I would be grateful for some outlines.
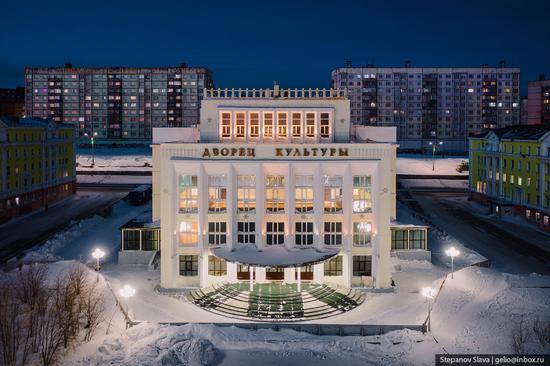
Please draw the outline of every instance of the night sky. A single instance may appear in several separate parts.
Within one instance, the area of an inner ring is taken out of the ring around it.
[[[175,66],[185,61],[189,66],[203,66],[212,68],[216,87],[270,87],[275,79],[284,87],[329,87],[331,69],[351,60],[357,66],[372,63],[380,67],[402,66],[405,60],[411,60],[413,66],[478,66],[486,62],[495,67],[502,58],[511,66],[522,67],[522,92],[526,93],[526,83],[544,72],[550,79],[550,1],[486,1],[480,0],[384,1],[209,1],[121,0],[53,1],[3,1],[0,31],[0,87],[23,85],[23,70],[25,66],[60,66],[67,62],[77,66]]]

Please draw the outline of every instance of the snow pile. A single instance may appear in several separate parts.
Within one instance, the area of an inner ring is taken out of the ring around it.
[[[138,148],[119,148],[115,149],[101,148],[95,150],[93,155],[90,149],[86,149],[80,150],[77,154],[76,160],[78,165],[78,170],[105,170],[116,170],[145,171],[150,171],[152,164],[152,157],[150,149]],[[92,169],[92,157],[94,162],[94,166]]]

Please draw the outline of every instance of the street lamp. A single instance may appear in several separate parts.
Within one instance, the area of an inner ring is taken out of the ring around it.
[[[97,281],[99,281],[100,262],[100,258],[101,259],[105,256],[105,252],[102,250],[98,248],[96,248],[92,253],[92,257],[96,259],[96,264],[95,269],[97,273]]]
[[[450,247],[449,249],[445,251],[446,255],[451,257],[451,279],[455,278],[454,277],[454,257],[459,255],[461,253],[454,247]]]
[[[128,328],[129,320],[130,320],[129,315],[129,308],[128,299],[133,296],[135,295],[136,291],[134,288],[127,284],[126,283],[123,287],[118,290],[118,294],[123,297],[126,301],[127,303],[126,316],[127,320],[126,324],[126,328]]]
[[[435,142],[431,142],[430,140],[429,145],[432,146],[432,171],[436,170],[435,169],[435,152],[438,147],[436,146],[439,145],[439,146],[443,145],[443,141]]]
[[[95,149],[94,151],[95,143],[95,137],[97,136],[97,132],[93,132],[90,138],[92,147],[92,167],[94,167],[95,163]],[[84,133],[84,136],[88,137],[88,133]]]
[[[427,331],[431,331],[431,300],[435,297],[437,292],[435,288],[429,287],[424,287],[421,292],[423,296],[427,299],[428,303],[428,314],[427,327]]]

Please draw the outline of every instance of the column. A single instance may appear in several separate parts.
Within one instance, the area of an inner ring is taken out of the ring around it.
[[[256,167],[255,174],[256,189],[255,190],[256,200],[255,219],[256,233],[255,235],[256,247],[261,250],[264,246],[265,222],[265,181],[263,171],[263,164],[258,162]]]
[[[254,267],[250,266],[249,267],[249,291],[251,292],[253,291],[254,277]]]
[[[294,248],[295,244],[294,235],[293,235],[295,228],[295,188],[294,167],[294,163],[288,163],[288,175],[285,182],[285,215],[287,219],[288,225],[288,236],[285,236],[285,244],[287,248]]]
[[[343,176],[343,198],[342,196],[343,204],[343,220],[342,224],[343,238],[343,249],[347,251],[351,251],[353,244],[353,220],[352,216],[353,206],[353,195],[352,197],[353,178],[352,171],[350,163],[346,163],[347,165],[345,172]]]
[[[228,249],[232,250],[234,246],[234,241],[236,241],[236,223],[234,219],[236,210],[235,206],[236,192],[235,185],[236,187],[236,178],[234,174],[234,170],[232,164],[229,164],[227,175],[227,212],[226,216],[227,220],[226,228],[227,226]]]
[[[299,293],[301,290],[301,267],[296,267],[297,273],[297,289]]]
[[[316,164],[315,172],[313,178],[313,183],[314,197],[313,201],[314,211],[314,241],[313,245],[318,248],[320,248],[323,241],[322,236],[323,229],[322,228],[322,218],[324,214],[324,205],[323,207],[324,196],[323,173],[320,165]]]

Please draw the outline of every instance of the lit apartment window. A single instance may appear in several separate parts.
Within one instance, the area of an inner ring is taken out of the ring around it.
[[[181,221],[179,227],[179,244],[182,246],[196,246],[198,243],[198,225],[197,221]]]
[[[209,175],[208,178],[208,211],[212,213],[221,212],[225,212],[227,208],[227,181],[225,175]]]
[[[227,112],[226,113],[222,113],[221,124],[221,137],[224,138],[230,138],[231,136],[231,113]]]
[[[295,181],[295,196],[296,212],[302,213],[313,212],[313,176],[296,176]]]
[[[296,138],[300,138],[301,136],[302,130],[301,113],[296,113],[296,112],[291,114],[292,126],[292,137]]]
[[[254,244],[255,242],[255,222],[237,222],[237,239],[238,243],[243,244],[250,244],[248,243]]]
[[[237,210],[240,212],[247,212],[255,210],[255,175],[238,175],[237,180]]]
[[[227,266],[226,261],[215,256],[209,256],[208,259],[208,274],[211,276],[225,276],[227,273]]]
[[[267,212],[284,212],[284,176],[279,176],[267,175],[266,178],[266,208]]]
[[[320,134],[321,138],[329,138],[330,136],[330,124],[329,113],[320,113]]]
[[[363,213],[370,212],[372,207],[371,192],[371,176],[353,176],[353,213]]]
[[[342,198],[343,176],[331,176],[325,175],[324,180],[324,211],[332,213],[338,212],[342,212]]]
[[[179,274],[182,276],[198,276],[198,256],[188,256],[180,255],[179,258]]]
[[[370,245],[371,241],[371,236],[372,226],[370,222],[353,222],[353,245],[359,246]]]
[[[224,245],[227,241],[226,222],[208,222],[208,237],[209,245],[215,246],[218,245]]]
[[[324,245],[342,245],[342,222],[324,222]]]
[[[264,113],[264,138],[267,139],[272,139],[274,136],[274,120],[273,113]]]
[[[284,244],[284,223],[280,222],[266,222],[266,241],[268,245],[280,245]]]
[[[245,135],[245,129],[246,131],[245,124],[245,113],[243,112],[238,112],[236,113],[235,114],[235,137],[237,138],[244,139]]]
[[[324,262],[324,275],[327,276],[340,276],[342,275],[342,271],[343,265],[342,256],[338,256],[334,257],[331,259]]]
[[[259,113],[255,112],[251,113],[249,113],[250,136],[252,138],[258,138],[259,136]]]
[[[315,136],[315,113],[306,113],[305,118],[306,131],[305,131],[307,139],[308,138],[314,138]]]
[[[313,245],[313,222],[295,222],[295,244],[299,246],[304,245]]]
[[[371,276],[372,274],[372,257],[370,256],[353,256],[353,276],[359,277],[364,276]]]
[[[180,175],[179,180],[179,211],[186,213],[197,212],[198,208],[198,195],[197,180],[197,176],[191,175]]]
[[[281,113],[277,113],[277,137],[280,138],[286,138],[287,136],[287,113],[285,112],[279,112]]]

